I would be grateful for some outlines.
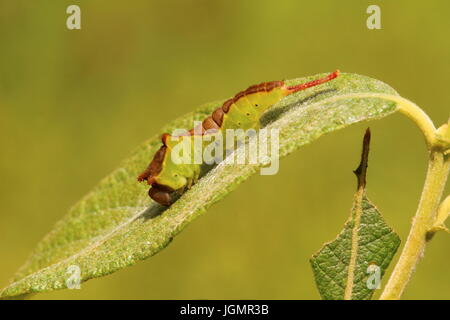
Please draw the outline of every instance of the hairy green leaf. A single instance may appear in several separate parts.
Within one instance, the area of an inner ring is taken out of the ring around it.
[[[343,230],[335,240],[324,245],[322,249],[313,256],[310,261],[315,276],[316,284],[323,299],[332,300],[361,300],[370,299],[376,289],[380,288],[381,279],[390,263],[400,244],[400,240],[398,236],[384,221],[377,208],[368,200],[365,190],[370,138],[369,128],[364,136],[363,149],[360,166],[355,170],[358,180],[358,189],[355,195],[351,215]]]
[[[259,165],[220,164],[215,167],[168,209],[164,209],[149,199],[146,186],[136,182],[136,176],[148,163],[151,157],[160,145],[160,133],[142,145],[112,173],[101,181],[97,186],[72,208],[68,213],[39,244],[23,267],[19,270],[9,286],[1,292],[1,297],[7,297],[65,288],[69,276],[68,267],[75,265],[80,268],[82,281],[106,275],[153,255],[169,244],[173,237],[195,218],[204,213],[210,205],[222,198],[259,169]],[[266,114],[263,124],[280,130],[280,156],[284,156],[327,133],[340,129],[357,122],[379,118],[390,114],[396,110],[396,103],[375,96],[370,98],[366,94],[384,94],[397,95],[394,90],[382,82],[363,76],[351,74],[343,74],[335,80],[287,97]],[[170,132],[176,128],[191,128],[194,120],[201,120],[220,105],[220,101],[203,105],[198,110],[172,122],[160,132]],[[311,80],[324,75],[288,80],[289,85]]]
[[[400,240],[396,233],[384,222],[382,217],[375,206],[364,196],[362,203],[362,212],[360,224],[358,228],[358,246],[356,259],[356,263],[353,274],[352,291],[351,299],[356,300],[370,299],[373,294],[376,287],[376,281],[380,280],[390,263],[400,244]],[[310,261],[315,275],[316,284],[323,299],[332,300],[343,300],[345,295],[345,290],[347,286],[352,249],[352,234],[355,227],[355,220],[353,217],[345,226],[337,239],[327,244],[317,253],[313,257]],[[367,284],[368,280],[374,286],[370,287]],[[379,266],[379,273],[377,274],[377,268]]]

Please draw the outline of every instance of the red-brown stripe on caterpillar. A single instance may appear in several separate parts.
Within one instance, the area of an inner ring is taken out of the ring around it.
[[[148,185],[152,185],[155,181],[156,176],[160,173],[162,169],[162,165],[166,154],[167,148],[164,144],[155,154],[153,159],[148,166],[136,179],[140,182],[147,180]]]
[[[202,135],[227,129],[259,129],[259,119],[266,110],[286,96],[305,89],[325,83],[339,76],[338,70],[322,78],[296,85],[288,86],[282,81],[272,81],[250,86],[245,90],[238,93],[232,98],[228,99],[198,126],[188,131],[184,136]],[[171,159],[171,148],[174,144],[170,135],[166,133],[161,138],[163,144],[155,154],[149,165],[138,177],[139,182],[146,180],[150,186],[149,196],[158,203],[165,206],[169,206],[173,202],[175,193],[179,193],[196,182],[200,173],[200,164],[174,164]]]
[[[339,76],[340,72],[341,71],[337,70],[336,71],[323,78],[322,78],[305,83],[297,85],[292,86],[288,86],[286,89],[292,93],[306,89],[315,86],[319,85],[334,79]]]

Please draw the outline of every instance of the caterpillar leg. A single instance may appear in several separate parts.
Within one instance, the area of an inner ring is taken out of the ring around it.
[[[187,184],[181,189],[181,193],[183,193],[190,189],[197,181],[198,180],[198,176],[193,176],[195,177],[190,178],[187,180]]]
[[[198,180],[200,175],[200,168],[199,168],[195,170],[194,169],[194,173],[192,177],[193,178],[188,179],[188,182],[186,186],[185,190],[189,190]]]
[[[183,189],[183,192],[188,190],[192,187],[195,182],[194,183],[194,179],[189,179],[186,185]]]
[[[156,186],[149,189],[148,193],[151,198],[158,203],[164,206],[169,206],[171,205],[173,201],[172,197],[172,193],[166,190],[160,188]]]

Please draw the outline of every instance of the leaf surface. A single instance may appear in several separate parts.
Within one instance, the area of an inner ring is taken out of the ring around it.
[[[162,131],[136,149],[117,169],[104,179],[89,193],[70,209],[68,213],[39,244],[23,267],[19,270],[9,286],[0,293],[1,298],[66,288],[69,267],[75,265],[80,268],[82,281],[109,274],[153,255],[168,245],[174,236],[212,205],[233,190],[242,182],[259,170],[260,165],[252,164],[242,165],[221,163],[215,167],[168,209],[164,209],[149,199],[146,185],[137,183],[136,177],[145,167],[154,153],[160,147],[160,134],[178,128],[191,128],[194,120],[202,120],[223,102],[219,101],[207,104],[167,125]],[[336,79],[325,84],[302,91],[287,97],[267,112],[262,122],[269,128],[280,129],[280,157],[285,156],[302,146],[312,142],[324,134],[337,130],[358,122],[380,118],[392,113],[397,109],[394,102],[368,94],[383,94],[398,95],[391,87],[377,80],[354,74],[343,74]],[[287,81],[289,85],[301,83],[323,76],[318,75]]]
[[[358,181],[358,188],[355,194],[351,215],[343,230],[334,241],[326,244],[310,260],[319,292],[323,299],[330,300],[365,300],[370,299],[376,289],[380,288],[381,279],[400,245],[400,238],[384,221],[378,210],[368,199],[365,192],[370,140],[370,130],[368,129],[364,137],[363,148],[360,165],[355,171]]]
[[[398,236],[384,221],[381,215],[375,206],[368,199],[365,194],[362,201],[362,213],[359,227],[358,228],[358,246],[356,260],[353,275],[351,300],[361,300],[370,299],[374,292],[375,286],[371,289],[367,284],[368,280],[374,284],[377,276],[374,268],[380,267],[379,279],[380,281],[390,263],[400,244],[400,240]],[[345,291],[348,281],[352,249],[352,236],[355,225],[355,219],[353,218],[345,224],[344,229],[335,240],[327,244],[317,253],[313,257],[310,261],[314,272],[316,283],[322,298],[328,300],[343,300],[345,296]],[[354,217],[355,210],[354,209],[352,217]]]

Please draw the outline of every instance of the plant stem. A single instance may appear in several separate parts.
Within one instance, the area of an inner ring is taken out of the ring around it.
[[[422,132],[425,138],[429,153],[429,160],[428,169],[424,186],[418,208],[411,227],[409,235],[396,266],[380,298],[381,299],[399,299],[403,292],[424,252],[427,240],[431,239],[427,236],[434,225],[436,218],[436,213],[448,175],[450,166],[450,147],[448,123],[437,130],[429,117],[422,109],[412,102],[406,99],[396,95],[369,93],[360,93],[358,94],[349,94],[345,97],[360,98],[376,98],[393,101],[397,104],[397,111],[406,116],[414,122]]]
[[[421,108],[411,101],[400,96],[396,95],[387,94],[371,93],[356,93],[344,95],[339,97],[339,99],[348,98],[374,98],[386,100],[394,102],[397,104],[397,111],[398,111],[413,121],[418,127],[422,132],[425,138],[427,145],[430,150],[436,143],[436,129],[432,121],[428,116]]]
[[[427,238],[427,233],[433,224],[435,217],[437,208],[443,192],[449,171],[450,165],[450,161],[447,160],[442,151],[436,150],[430,152],[429,164],[425,182],[417,212],[414,218],[409,235],[398,262],[380,298],[381,299],[398,299],[400,298],[418,263],[422,257],[426,246]]]
[[[446,197],[446,198],[440,205],[438,209],[436,219],[432,228],[431,232],[435,232],[440,230],[444,230],[449,231],[445,226],[445,220],[449,217],[450,213],[450,195]]]
[[[423,256],[428,238],[428,233],[435,222],[437,209],[439,205],[449,172],[450,166],[450,161],[445,154],[448,150],[443,149],[441,144],[436,137],[437,131],[433,123],[423,110],[413,103],[403,98],[386,96],[385,98],[397,102],[398,110],[413,121],[417,125],[424,135],[429,152],[429,158],[428,169],[423,190],[417,211],[415,216],[406,242],[399,259],[389,280],[380,298],[381,299],[399,299],[407,285],[418,263]]]

